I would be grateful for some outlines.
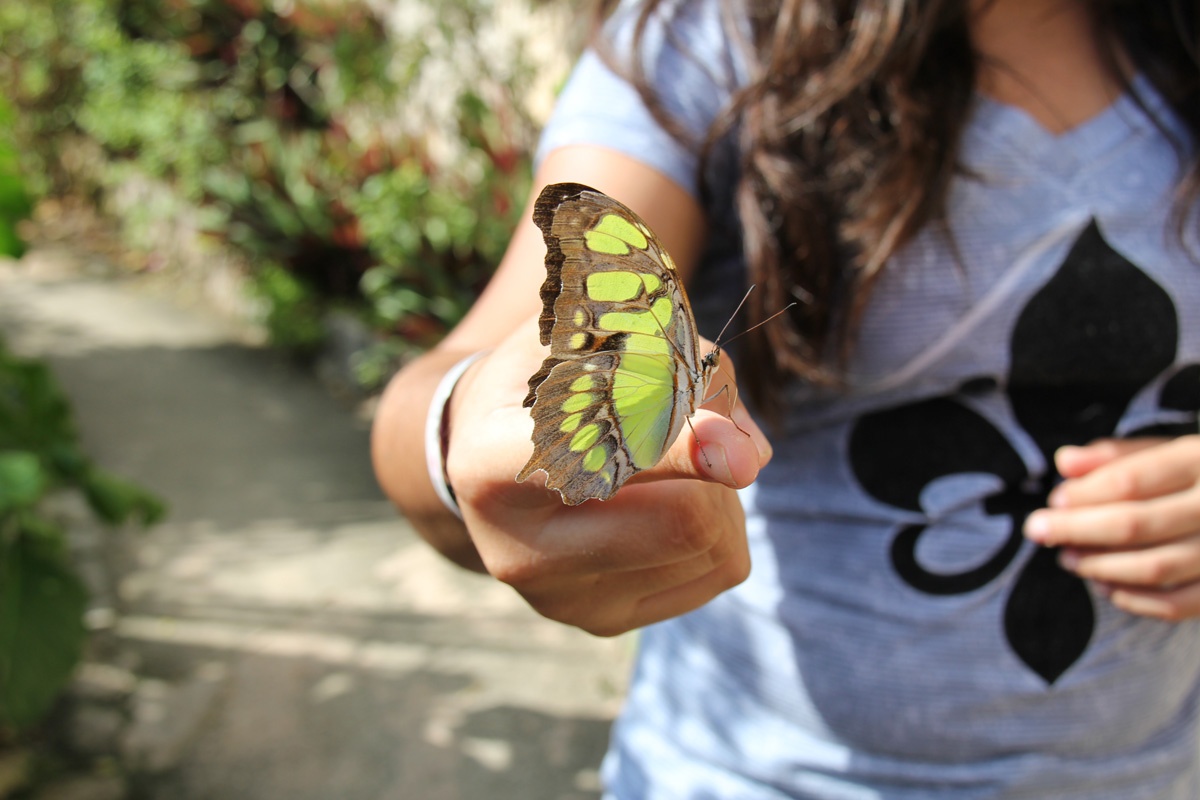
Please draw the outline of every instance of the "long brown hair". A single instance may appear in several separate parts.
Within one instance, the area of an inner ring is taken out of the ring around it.
[[[762,290],[751,294],[747,322],[754,325],[794,300],[799,302],[785,318],[751,332],[743,357],[750,395],[768,412],[779,401],[770,390],[791,374],[818,381],[835,381],[869,294],[889,257],[925,225],[942,223],[949,184],[959,170],[959,143],[971,109],[978,59],[969,41],[967,0],[722,0],[726,19],[748,14],[750,83],[739,90],[698,148],[706,158],[723,136],[736,135],[739,163],[735,193],[750,281]],[[1199,3],[1195,0],[1092,0],[1097,37],[1109,66],[1128,90],[1130,81],[1117,54],[1126,53],[1191,131],[1193,141],[1200,141],[1200,69],[1197,64]],[[687,136],[659,103],[634,57],[625,70],[659,121],[683,140]],[[1194,158],[1188,159],[1177,205],[1178,232],[1183,235],[1183,213],[1200,192],[1200,171]],[[640,47],[644,31],[664,0],[646,0],[634,27],[633,48]]]

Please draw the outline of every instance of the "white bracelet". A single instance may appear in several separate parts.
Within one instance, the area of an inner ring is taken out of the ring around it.
[[[433,488],[446,507],[461,520],[462,516],[446,472],[446,460],[449,432],[447,412],[451,395],[465,371],[476,361],[490,351],[483,350],[465,357],[448,370],[435,389],[427,415],[425,429],[425,452],[428,471]]]

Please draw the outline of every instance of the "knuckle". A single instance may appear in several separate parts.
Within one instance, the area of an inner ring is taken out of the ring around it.
[[[558,598],[553,599],[543,598],[535,598],[531,599],[527,597],[526,599],[537,613],[546,619],[563,624],[583,626],[584,620],[577,619],[576,605]]]
[[[1148,557],[1143,567],[1143,579],[1147,584],[1155,586],[1169,586],[1174,582],[1175,574],[1175,566],[1163,557]]]
[[[748,550],[737,540],[727,537],[710,552],[711,569],[718,581],[718,592],[730,589],[740,584],[749,578],[751,565]]]
[[[665,538],[678,553],[689,555],[701,555],[711,552],[720,541],[722,534],[721,527],[713,523],[702,514],[697,514],[681,509],[679,513],[667,515],[664,521],[668,527],[663,533]]]
[[[1164,601],[1159,610],[1157,616],[1163,620],[1169,622],[1180,622],[1187,618],[1188,615],[1182,605],[1177,600],[1169,598]]]
[[[605,621],[592,624],[587,624],[575,626],[594,636],[602,638],[613,638],[628,632],[633,626],[626,624],[620,624],[614,621]]]
[[[1117,470],[1110,478],[1112,491],[1115,497],[1122,499],[1132,499],[1140,496],[1140,482],[1138,473],[1133,470]]]
[[[627,632],[634,627],[623,616],[610,613],[600,613],[604,604],[586,598],[579,600],[571,600],[560,596],[550,600],[544,600],[531,604],[538,613],[549,620],[574,627],[594,636],[605,638],[611,638]]]
[[[523,595],[527,603],[540,615],[554,622],[586,628],[587,622],[587,606],[579,602],[575,599],[562,593],[529,593]]]
[[[749,578],[751,565],[748,557],[739,556],[735,557],[728,562],[725,571],[726,579],[724,589],[731,589],[741,584]]]
[[[1111,460],[1120,456],[1125,445],[1124,441],[1114,438],[1107,438],[1096,441],[1090,446],[1105,460]]]
[[[1146,523],[1140,515],[1133,513],[1127,513],[1119,516],[1113,523],[1113,535],[1114,543],[1118,545],[1133,545],[1141,542],[1146,533]]]
[[[526,558],[500,557],[490,557],[484,553],[483,557],[485,567],[495,579],[520,591],[524,588],[532,586],[547,575],[549,571],[544,563],[538,560]]]

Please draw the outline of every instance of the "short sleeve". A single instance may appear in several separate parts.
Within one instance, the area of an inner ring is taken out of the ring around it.
[[[585,144],[612,148],[663,173],[695,196],[698,192],[698,145],[728,102],[739,79],[731,41],[724,23],[721,0],[681,0],[663,4],[648,21],[639,55],[631,52],[632,33],[640,10],[639,3],[624,3],[604,28],[616,70],[592,48],[582,56],[562,92],[541,137],[536,158],[539,163],[551,151],[562,146]],[[648,83],[665,112],[685,131],[689,140],[677,138],[654,117],[620,65],[638,56]]]

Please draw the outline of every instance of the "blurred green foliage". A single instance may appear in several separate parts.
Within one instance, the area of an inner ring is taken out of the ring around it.
[[[176,194],[202,210],[205,229],[248,262],[272,332],[289,346],[313,346],[320,337],[319,316],[333,303],[360,309],[393,352],[428,346],[461,317],[494,269],[519,214],[529,185],[530,153],[536,127],[522,104],[536,73],[519,46],[496,53],[492,0],[405,2],[388,25],[365,1],[271,0],[42,0],[0,6],[0,89],[21,111],[12,129],[35,194],[82,192],[98,200],[138,175],[166,182]]]
[[[44,363],[12,357],[0,342],[0,730],[24,728],[40,719],[69,677],[80,656],[84,639],[83,619],[87,595],[68,558],[66,532],[46,507],[47,498],[64,490],[81,492],[93,514],[106,524],[119,524],[135,519],[146,525],[161,519],[164,509],[160,501],[144,490],[100,469],[81,451],[72,422],[69,405]]]
[[[16,149],[11,137],[14,115],[7,103],[0,96],[0,256],[19,257],[24,253],[24,245],[17,231],[17,224],[32,212],[32,204],[20,176]]]
[[[104,523],[119,524],[135,518],[148,525],[163,516],[164,506],[149,493],[98,468],[80,449],[71,419],[69,405],[44,363],[12,357],[0,339],[0,732],[25,728],[40,719],[65,684],[80,657],[85,635],[83,624],[87,595],[67,556],[67,533],[46,509],[47,498],[66,489],[80,492],[95,515]],[[16,258],[24,250],[16,225],[30,214],[31,204],[16,169],[16,151],[11,136],[14,114],[0,97],[0,254]]]

